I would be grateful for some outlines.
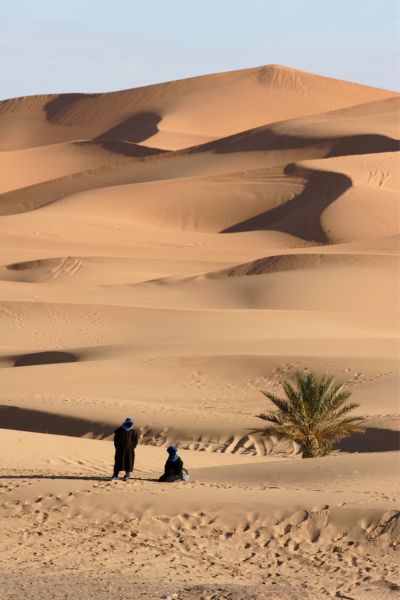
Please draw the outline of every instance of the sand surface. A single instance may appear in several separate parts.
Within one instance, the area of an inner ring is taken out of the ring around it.
[[[400,541],[398,462],[400,418],[399,397],[399,97],[394,93],[273,65],[111,93],[26,97],[0,102],[0,517],[0,589],[3,600],[49,598],[218,600],[347,598],[357,600],[389,600],[399,597],[398,552]],[[328,458],[302,461],[297,444],[254,436],[250,430],[260,424],[255,415],[269,406],[260,390],[279,391],[279,380],[304,367],[348,381],[360,414],[366,417],[366,433],[343,441]],[[109,482],[113,460],[112,432],[126,416],[135,417],[141,437],[133,481]],[[191,481],[172,485],[156,483],[165,459],[165,446],[178,442]]]

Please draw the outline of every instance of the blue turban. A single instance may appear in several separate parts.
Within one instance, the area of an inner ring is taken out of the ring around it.
[[[169,455],[169,459],[167,459],[171,462],[174,462],[178,460],[177,452],[178,450],[176,446],[174,445],[171,446],[166,449]]]

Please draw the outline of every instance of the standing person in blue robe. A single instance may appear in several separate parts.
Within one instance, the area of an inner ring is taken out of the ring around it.
[[[135,459],[135,449],[138,443],[138,434],[134,427],[134,420],[131,418],[127,418],[121,426],[115,430],[114,435],[115,459],[113,475],[111,480],[117,480],[120,470],[125,471],[125,475],[124,480],[126,481],[130,479],[134,467]]]

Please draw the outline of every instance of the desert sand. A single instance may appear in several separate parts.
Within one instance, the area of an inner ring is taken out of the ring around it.
[[[390,600],[399,597],[398,550],[400,543],[399,480],[399,142],[399,96],[395,93],[273,65],[265,67],[199,77],[113,93],[36,96],[0,101],[0,366],[1,370],[0,437],[0,590],[2,599],[135,598],[191,600],[316,599]],[[250,432],[261,423],[254,415],[270,407],[260,390],[280,392],[280,381],[302,367],[348,382],[366,422],[366,432],[343,441],[329,457],[303,460],[295,443],[263,438]],[[135,418],[141,436],[133,481],[111,482],[114,429],[128,416]],[[174,484],[157,483],[169,443],[177,443],[191,481]]]

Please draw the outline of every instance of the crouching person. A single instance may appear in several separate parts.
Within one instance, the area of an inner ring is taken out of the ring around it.
[[[184,467],[182,459],[177,455],[177,446],[171,446],[167,448],[169,456],[165,464],[164,473],[159,479],[160,482],[174,482],[183,480],[185,481],[189,479],[188,472]]]

